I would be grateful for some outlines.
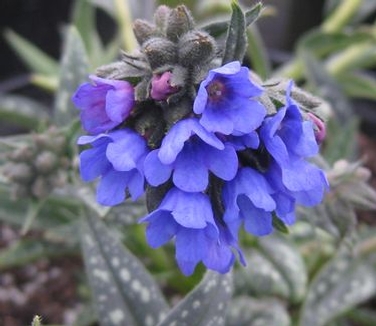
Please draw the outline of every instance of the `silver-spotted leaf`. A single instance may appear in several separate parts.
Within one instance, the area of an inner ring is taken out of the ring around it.
[[[225,325],[225,317],[227,305],[232,295],[232,274],[230,273],[223,275],[210,271],[208,271],[202,280],[192,292],[187,295],[176,307],[174,307],[164,320],[157,325],[160,326],[193,326],[220,326]]]
[[[82,223],[82,245],[86,269],[94,296],[94,300],[96,305],[100,322],[102,326],[113,326],[117,325],[124,326],[155,326],[163,317],[169,308],[158,286],[139,260],[125,248],[117,237],[97,218],[91,217],[87,217]]]
[[[274,267],[283,278],[289,290],[289,299],[293,302],[299,302],[303,297],[306,291],[307,283],[307,273],[303,259],[297,248],[285,238],[277,235],[267,237],[259,239],[259,251],[272,262]]]
[[[300,326],[323,326],[336,317],[370,298],[376,293],[376,274],[373,266],[370,265],[367,260],[361,257],[357,257],[347,248],[341,248],[338,254],[330,261],[321,270],[317,275],[309,288],[305,302],[301,311]]]
[[[54,116],[54,121],[57,125],[62,126],[70,123],[78,117],[78,112],[71,100],[72,96],[79,84],[86,80],[88,73],[88,59],[84,44],[78,32],[74,26],[69,26],[66,31],[60,68],[59,84],[55,99]]]
[[[273,299],[259,300],[249,297],[241,296],[240,297],[234,298],[229,306],[226,318],[226,326],[289,326],[291,322],[288,312],[281,302]]]

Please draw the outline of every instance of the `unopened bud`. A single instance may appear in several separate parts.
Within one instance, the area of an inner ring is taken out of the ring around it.
[[[46,179],[42,177],[38,177],[34,182],[31,188],[31,192],[33,196],[40,199],[48,196],[51,190],[51,188]]]
[[[57,165],[57,159],[56,155],[51,152],[47,151],[44,151],[37,156],[35,162],[35,166],[36,170],[42,174],[48,174],[54,170]]]
[[[320,144],[323,142],[326,136],[326,127],[324,122],[316,116],[310,112],[308,112],[307,115],[314,124],[315,125],[315,129],[314,132],[317,143]]]
[[[150,95],[153,99],[158,101],[165,100],[169,97],[168,96],[178,91],[178,88],[172,85],[170,81],[171,77],[171,72],[167,71],[160,75],[154,75],[151,82],[151,90]]]
[[[155,26],[146,21],[139,19],[138,19],[133,23],[133,28],[134,34],[140,46],[141,46],[145,43],[144,42],[153,37],[158,36],[158,32]]]
[[[171,65],[177,62],[177,54],[176,45],[172,42],[163,38],[155,37],[150,39],[144,43],[143,50],[148,60],[152,70],[154,70],[165,65]]]
[[[11,161],[18,162],[27,162],[33,159],[34,155],[34,153],[32,149],[30,147],[26,146],[17,149],[9,154],[9,158]]]
[[[17,164],[8,163],[8,164],[4,166],[3,172],[5,176],[6,177],[10,180],[17,183],[27,183],[31,180],[33,176],[33,172],[31,168],[28,164],[24,163],[15,163]]]
[[[216,50],[216,43],[214,39],[208,34],[204,32],[198,31],[192,31],[182,36],[179,42],[179,63],[186,67],[192,66],[205,63],[214,58]]]
[[[184,5],[181,5],[171,10],[168,18],[166,32],[167,37],[174,42],[177,42],[181,36],[193,29],[195,24],[190,12]]]
[[[168,17],[169,17],[171,10],[172,9],[165,5],[159,5],[154,15],[154,21],[157,27],[162,31],[163,31],[166,29]]]

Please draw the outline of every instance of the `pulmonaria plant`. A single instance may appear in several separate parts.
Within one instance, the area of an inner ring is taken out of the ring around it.
[[[80,153],[80,172],[84,182],[100,178],[97,190],[97,202],[111,206],[122,203],[128,196],[135,200],[145,193],[149,214],[139,221],[147,224],[146,235],[148,243],[155,248],[175,239],[177,264],[185,275],[191,275],[200,261],[208,268],[223,273],[229,272],[237,257],[245,264],[238,238],[241,227],[254,236],[262,236],[272,233],[275,226],[290,225],[295,221],[295,208],[297,204],[312,206],[320,203],[328,186],[324,172],[307,160],[318,153],[318,143],[325,135],[325,126],[318,117],[302,110],[302,105],[294,99],[295,88],[292,82],[262,85],[251,71],[240,62],[245,50],[245,28],[247,23],[243,12],[237,22],[237,37],[233,37],[231,28],[225,43],[211,28],[197,29],[189,11],[184,5],[173,9],[161,5],[156,11],[154,24],[139,20],[134,23],[134,31],[140,47],[133,53],[124,53],[122,61],[97,69],[97,76],[90,76],[91,81],[80,86],[73,96],[73,101],[80,111],[82,126],[89,134],[79,138],[79,145],[92,145]],[[240,8],[235,4],[233,8],[239,13]]]

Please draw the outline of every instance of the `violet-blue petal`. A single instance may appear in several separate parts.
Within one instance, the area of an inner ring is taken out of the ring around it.
[[[108,206],[112,206],[117,205],[121,203],[125,200],[125,190],[127,186],[130,176],[130,172],[121,172],[113,170],[109,170],[105,175],[103,175],[97,187],[97,202],[103,205]]]
[[[178,122],[172,127],[164,138],[161,145],[160,150],[158,155],[162,163],[167,164],[171,164],[183,148],[185,143],[192,135],[196,135],[206,143],[210,145],[219,149],[223,149],[224,147],[223,143],[212,133],[210,133],[203,128],[198,122],[196,118],[188,118]]]
[[[153,248],[157,248],[163,245],[172,239],[176,234],[178,229],[178,225],[172,217],[171,212],[158,210],[151,213],[142,220],[149,223],[146,229],[146,238],[149,245]]]
[[[171,165],[162,164],[158,156],[159,149],[154,150],[147,155],[144,162],[144,171],[145,177],[150,185],[154,186],[158,186],[166,182],[170,178],[172,171]]]

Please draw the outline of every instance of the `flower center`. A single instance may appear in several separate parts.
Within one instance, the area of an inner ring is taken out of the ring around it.
[[[223,96],[225,91],[225,86],[222,81],[217,80],[215,80],[209,84],[206,89],[207,89],[208,94],[211,101],[216,101],[220,100]]]

